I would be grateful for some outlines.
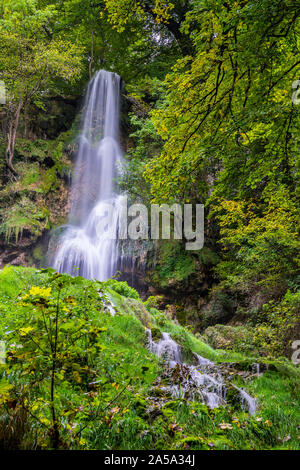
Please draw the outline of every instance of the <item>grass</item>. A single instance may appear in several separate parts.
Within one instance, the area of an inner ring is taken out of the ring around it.
[[[251,395],[256,397],[259,405],[257,414],[251,417],[240,408],[229,405],[212,410],[202,404],[181,399],[173,400],[165,396],[159,397],[155,395],[155,380],[164,373],[164,363],[148,351],[145,326],[159,332],[168,332],[182,347],[186,361],[192,362],[194,352],[221,364],[225,362],[238,362],[246,367],[259,359],[231,351],[215,350],[193,335],[189,330],[175,323],[158,310],[146,307],[126,286],[117,286],[118,293],[109,284],[83,280],[79,285],[71,280],[63,293],[65,297],[72,296],[77,301],[76,311],[79,316],[87,314],[92,325],[102,328],[101,339],[101,353],[91,358],[95,384],[92,388],[87,384],[70,380],[61,382],[58,391],[60,406],[72,412],[73,408],[79,409],[87,394],[95,393],[101,396],[97,419],[92,419],[80,434],[80,441],[69,438],[68,424],[73,414],[62,415],[62,424],[66,430],[67,448],[86,449],[186,449],[205,450],[220,449],[300,449],[299,428],[300,421],[299,400],[299,379],[296,368],[289,363],[277,367],[252,380],[245,380],[238,376],[233,379],[236,385],[244,387]],[[15,331],[29,324],[31,311],[23,307],[20,299],[33,286],[47,286],[49,274],[31,268],[7,267],[0,271],[0,340],[8,331]],[[47,437],[37,421],[27,415],[22,431],[15,431],[14,445],[6,441],[5,446],[18,446],[25,449],[34,447],[34,435],[40,435],[38,447],[48,448]],[[12,410],[3,403],[0,407],[0,447],[4,445],[5,422],[17,422],[15,414],[19,412],[18,405]],[[21,390],[28,377],[15,372],[9,380],[13,387],[14,396],[21,396]],[[117,314],[113,316],[107,311],[99,297],[100,292],[113,302]],[[32,400],[44,400],[48,392],[48,382],[44,380],[38,393]],[[125,297],[119,293],[123,290],[130,297]],[[2,366],[2,374],[5,378],[5,370]],[[90,406],[94,403],[92,394]]]

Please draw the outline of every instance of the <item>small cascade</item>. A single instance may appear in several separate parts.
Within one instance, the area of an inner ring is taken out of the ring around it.
[[[247,393],[244,389],[240,388],[237,387],[233,385],[239,392],[241,399],[241,403],[243,408],[247,410],[248,409],[250,415],[252,415],[256,413],[257,408],[257,404],[256,400]]]
[[[260,364],[259,363],[255,363],[253,364],[252,365],[252,372],[258,376],[262,375],[261,374],[260,368]]]
[[[160,357],[164,359],[169,363],[170,367],[174,367],[177,363],[181,363],[181,351],[179,345],[172,339],[168,333],[162,333],[162,340],[158,344],[154,343],[155,345],[154,349],[156,349],[155,353]]]
[[[111,300],[109,296],[108,297],[108,301],[104,303],[104,307],[107,309],[111,316],[115,316],[116,312],[114,303]]]
[[[153,341],[151,329],[146,329],[148,340],[148,344],[149,350],[161,358],[164,359],[170,368],[172,377],[176,377],[177,382],[167,387],[161,387],[161,390],[170,391],[172,395],[177,398],[185,398],[194,401],[200,401],[212,409],[226,404],[226,396],[227,388],[224,380],[216,364],[208,359],[196,354],[195,357],[198,361],[198,365],[189,365],[183,362],[182,357],[181,348],[171,337],[169,333],[162,333],[162,339],[158,342]],[[246,391],[231,384],[239,393],[242,407],[248,409],[250,414],[255,414],[257,407],[256,400],[249,395]]]
[[[214,363],[206,358],[204,358],[201,356],[197,354],[194,355],[197,357],[200,367],[201,366],[210,366],[208,365],[212,366]]]

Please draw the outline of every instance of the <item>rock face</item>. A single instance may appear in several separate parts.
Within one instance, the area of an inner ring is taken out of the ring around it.
[[[48,246],[50,232],[49,228],[54,227],[66,219],[68,212],[68,208],[69,190],[68,185],[62,180],[58,190],[50,192],[42,201],[48,209],[47,225],[42,224],[40,230],[36,232],[29,224],[28,228],[24,227],[23,231],[18,239],[13,238],[7,241],[4,236],[0,237],[0,269],[8,264],[18,266],[32,266],[41,267],[45,265],[46,261]]]
[[[33,115],[37,118],[29,122],[26,117],[26,132],[22,130],[24,126],[19,126],[23,133],[18,136],[16,148],[16,165],[19,174],[18,181],[11,181],[0,167],[0,268],[7,264],[42,267],[47,264],[47,250],[51,259],[54,245],[49,245],[50,231],[63,224],[67,219],[69,211],[69,189],[71,184],[73,164],[77,149],[76,138],[79,126],[76,118],[79,114],[81,98],[64,98],[59,97],[50,99],[45,112],[37,110],[33,113],[29,112],[29,116]],[[120,247],[121,257],[117,269],[122,273],[119,280],[125,280],[139,291],[143,298],[151,296],[160,296],[162,306],[172,318],[177,319],[183,324],[194,321],[202,307],[210,285],[210,260],[207,264],[196,254],[191,255],[182,250],[180,243],[167,240],[154,243],[150,240],[131,243]],[[144,116],[148,113],[137,100],[127,98],[124,89],[121,98],[121,134],[120,138],[123,151],[131,145],[129,136],[131,132],[128,116],[129,111],[134,111],[137,115]]]
[[[50,99],[46,106],[46,111],[36,110],[26,110],[35,119],[31,121],[28,116],[22,116],[19,133],[16,140],[15,157],[15,166],[18,174],[17,178],[13,178],[4,167],[0,167],[0,268],[7,264],[29,266],[40,266],[44,264],[45,260],[50,229],[64,222],[68,213],[69,188],[72,166],[72,155],[76,145],[74,141],[72,127],[78,108],[79,99],[57,97]],[[5,146],[5,142],[0,140],[1,151]]]
[[[133,255],[134,260],[130,262],[130,257],[126,258],[127,263],[120,267],[123,279],[142,293],[145,297],[154,296],[159,296],[160,308],[164,308],[169,317],[177,320],[182,324],[200,324],[201,311],[207,303],[207,296],[213,280],[212,271],[213,264],[208,256],[212,257],[210,250],[206,249],[206,259],[200,252],[191,254],[185,251],[183,247],[179,242],[170,240],[161,240],[151,244],[142,243]]]

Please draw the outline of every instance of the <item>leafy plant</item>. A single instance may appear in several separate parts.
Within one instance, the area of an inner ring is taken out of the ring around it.
[[[71,389],[76,383],[83,389],[88,389],[88,383],[95,378],[91,356],[94,360],[101,349],[99,334],[106,329],[93,324],[86,314],[78,311],[76,302],[72,296],[64,297],[63,292],[71,282],[74,286],[74,280],[68,276],[55,273],[48,280],[48,287],[32,286],[27,294],[23,295],[19,301],[27,313],[27,324],[15,332],[6,334],[6,339],[9,343],[7,376],[19,380],[22,385],[22,392],[18,399],[27,413],[43,427],[50,441],[50,447],[57,448],[63,446],[65,440],[75,439],[79,434],[77,425],[73,425],[75,418],[84,420],[95,412],[97,400],[92,401],[82,395],[80,406],[74,410],[74,397]],[[75,282],[79,287],[81,279],[77,279]],[[9,399],[4,395],[4,403]],[[45,393],[40,396],[41,388]],[[98,308],[101,305],[99,297]]]
[[[125,297],[136,299],[140,299],[140,297],[137,291],[133,288],[128,285],[126,281],[118,281],[114,279],[108,279],[110,280],[103,282],[104,286],[115,291],[116,292]]]

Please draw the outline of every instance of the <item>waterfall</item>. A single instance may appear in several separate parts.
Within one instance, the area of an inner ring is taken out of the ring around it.
[[[149,338],[149,332],[148,334],[148,338],[151,345],[150,349],[158,356],[168,361],[171,367],[175,367],[176,363],[181,363],[181,351],[179,345],[171,338],[169,334],[164,332],[162,335],[162,340],[158,343],[156,343]],[[149,330],[149,331],[151,335],[151,330]]]
[[[257,409],[257,405],[256,400],[247,393],[244,389],[237,387],[234,385],[233,385],[240,394],[243,408],[247,409],[248,408],[250,415],[256,414],[255,413]]]
[[[69,220],[59,241],[58,249],[52,266],[58,271],[100,280],[105,280],[112,276],[116,269],[118,258],[118,235],[120,215],[122,208],[123,198],[115,193],[114,183],[117,163],[122,161],[122,154],[119,142],[119,119],[120,77],[116,74],[102,70],[96,73],[88,85],[84,107],[84,115],[71,190],[71,205]]]
[[[157,344],[152,338],[152,333],[150,329],[146,329],[148,337],[148,346],[150,351],[167,362],[168,366],[172,369],[176,368],[175,375],[177,382],[168,387],[162,387],[163,390],[169,390],[174,397],[179,398],[186,398],[192,400],[199,400],[206,404],[209,408],[216,408],[222,405],[226,405],[226,396],[227,388],[223,378],[215,363],[195,353],[198,365],[188,365],[182,361],[182,355],[180,346],[171,337],[169,333],[162,333],[162,338]],[[256,400],[249,395],[245,390],[232,384],[239,394],[242,407],[247,408],[250,414],[255,414],[257,407]]]

